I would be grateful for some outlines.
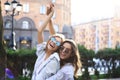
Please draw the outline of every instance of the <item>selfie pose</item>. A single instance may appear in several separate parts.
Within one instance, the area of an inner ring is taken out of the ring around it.
[[[64,37],[62,34],[57,34],[51,35],[51,36],[47,42],[43,42],[43,38],[42,33],[43,32],[45,28],[48,23],[49,22],[51,21],[51,17],[52,17],[54,12],[53,7],[53,5],[49,5],[51,6],[49,7],[47,13],[47,17],[45,21],[41,26],[42,27],[37,28],[38,32],[38,42],[39,44],[37,46],[37,52],[36,50],[37,59],[35,63],[34,70],[32,76],[32,80],[45,80],[55,74],[60,68],[60,59],[58,53],[57,53],[60,46],[63,41]],[[53,31],[52,31],[53,33],[55,32]],[[53,24],[48,24],[51,25]]]
[[[45,80],[74,80],[74,77],[77,77],[77,73],[80,68],[81,68],[81,64],[79,55],[76,44],[73,40],[66,39],[61,45],[60,49],[59,47],[59,53],[58,51],[60,59],[60,64],[61,68],[56,74],[51,77]]]

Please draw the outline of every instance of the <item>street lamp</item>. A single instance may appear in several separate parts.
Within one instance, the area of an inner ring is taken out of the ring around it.
[[[15,38],[14,25],[13,20],[15,15],[19,15],[20,10],[21,12],[22,6],[19,2],[18,2],[15,0],[12,1],[11,4],[8,2],[8,0],[4,3],[5,7],[6,14],[9,14],[12,18],[12,25],[11,34],[10,47],[11,49],[16,50],[16,45]]]

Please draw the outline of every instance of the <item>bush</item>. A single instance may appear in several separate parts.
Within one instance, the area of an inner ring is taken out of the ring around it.
[[[120,78],[120,67],[117,68],[112,71],[112,77],[115,78]]]
[[[30,49],[32,50],[27,49],[23,49],[15,51],[13,51],[8,49],[6,50],[7,52],[7,68],[9,68],[13,73],[15,77],[19,77],[17,76],[22,75],[22,72],[23,68],[27,67],[32,73],[34,66],[34,65],[36,58],[36,54],[35,56],[36,49]]]
[[[98,72],[96,68],[95,70],[95,74],[97,78],[98,80],[99,78],[99,70]]]
[[[82,76],[77,79],[79,80],[91,80],[91,78],[88,71],[88,68],[85,68],[85,72],[83,72]]]
[[[17,80],[31,80],[31,78],[26,77],[18,76],[19,77],[15,79]]]

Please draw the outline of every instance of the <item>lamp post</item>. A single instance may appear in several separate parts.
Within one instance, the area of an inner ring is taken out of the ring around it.
[[[10,15],[12,18],[12,25],[11,34],[10,47],[11,49],[16,50],[16,45],[15,38],[14,25],[14,20],[13,20],[15,15],[19,15],[20,10],[21,12],[22,6],[19,2],[18,2],[15,0],[12,1],[11,4],[8,2],[8,0],[4,3],[5,7],[6,14]]]

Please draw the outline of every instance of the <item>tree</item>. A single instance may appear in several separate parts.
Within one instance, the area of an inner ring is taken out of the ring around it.
[[[6,53],[4,48],[3,39],[3,20],[2,15],[1,4],[1,0],[0,1],[0,80],[5,80],[5,73],[6,61],[5,56],[6,58]]]
[[[82,45],[78,44],[78,48],[81,58],[83,67],[88,67],[92,66],[93,63],[92,60],[95,55],[95,52],[93,50],[89,50],[87,49]]]
[[[108,68],[108,72],[107,77],[111,78],[112,76],[112,78],[117,76],[115,75],[120,73],[116,72],[118,70],[116,70],[118,67],[116,61],[118,61],[119,63],[120,59],[120,49],[118,48],[114,49],[110,48],[106,48],[102,50],[99,50],[96,55],[96,58],[100,58],[101,60],[104,59],[106,63],[106,66],[104,66],[104,63],[101,65]],[[120,65],[119,64],[119,66],[120,66]]]
[[[88,70],[88,67],[93,67],[94,66],[93,61],[94,60],[92,60],[95,55],[95,52],[93,50],[89,50],[87,49],[82,45],[78,44],[78,48],[80,55],[82,63],[82,67],[86,70],[83,72],[82,79],[85,80],[91,80],[90,77]]]

